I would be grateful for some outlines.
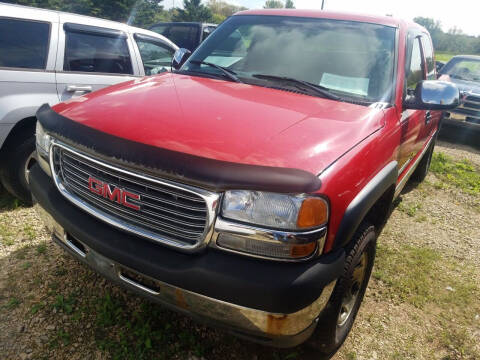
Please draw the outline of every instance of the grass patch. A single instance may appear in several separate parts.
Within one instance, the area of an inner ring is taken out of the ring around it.
[[[31,307],[30,312],[33,316],[45,307],[45,304],[43,303],[36,303]]]
[[[47,249],[46,241],[42,243],[37,245],[36,250],[38,255],[39,254],[45,254]]]
[[[71,341],[71,336],[63,329],[59,329],[56,333],[54,337],[50,340],[49,345],[51,349],[59,347],[62,343],[65,346],[69,345]]]
[[[54,308],[58,311],[60,311],[66,314],[71,314],[73,311],[74,307],[76,303],[76,296],[75,294],[71,294],[67,297],[62,296],[64,295],[58,295],[55,297],[55,301],[53,305]]]
[[[386,285],[388,296],[398,302],[407,302],[418,308],[424,308],[426,304],[431,304],[447,310],[452,314],[459,310],[458,316],[464,313],[464,308],[480,308],[477,300],[480,296],[480,289],[473,279],[475,279],[475,270],[467,265],[458,263],[454,260],[444,258],[438,251],[424,247],[420,248],[408,245],[403,246],[399,249],[393,249],[379,243],[377,251],[377,256],[373,276]]]
[[[26,237],[30,240],[34,240],[37,236],[36,232],[34,228],[31,224],[25,224],[24,229],[23,227],[23,232]]]
[[[407,204],[402,201],[403,202],[398,203],[398,207],[397,205],[398,210],[407,214],[408,216],[413,217],[416,215],[417,211],[421,209],[422,207],[420,203]]]
[[[4,307],[9,310],[13,310],[15,308],[19,306],[20,302],[20,300],[14,297],[15,298],[11,298]]]
[[[11,246],[15,243],[14,236],[15,235],[11,230],[4,222],[5,221],[6,223],[6,219],[2,216],[0,219],[0,241],[3,245],[7,246]]]
[[[438,61],[447,62],[456,54],[445,52],[435,52],[435,59]]]
[[[480,194],[480,170],[475,167],[471,162],[465,159],[458,161],[443,153],[439,152],[433,154],[430,170],[441,180],[445,183],[456,187],[469,194],[476,195]]]
[[[373,276],[387,285],[389,291],[389,295],[393,300],[410,303],[417,307],[422,307],[428,302],[433,301],[432,284],[432,276],[434,276],[434,272],[438,255],[435,251],[427,248],[419,248],[411,246],[406,246],[399,250],[389,248],[382,244],[378,244],[377,255]]]

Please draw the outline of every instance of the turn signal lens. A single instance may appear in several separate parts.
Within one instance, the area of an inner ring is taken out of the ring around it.
[[[236,251],[264,257],[269,257],[275,259],[299,259],[306,258],[312,255],[316,249],[317,245],[317,241],[313,241],[305,244],[299,244],[259,240],[245,236],[235,235],[237,234],[221,233],[218,238],[217,245],[220,247]]]
[[[326,223],[328,219],[328,206],[325,200],[318,198],[306,198],[303,202],[301,206],[300,210],[298,214],[297,223],[298,228],[306,228],[318,226]]]

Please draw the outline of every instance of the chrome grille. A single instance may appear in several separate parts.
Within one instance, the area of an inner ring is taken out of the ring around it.
[[[56,144],[52,147],[51,156],[51,165],[57,186],[65,196],[81,207],[100,218],[123,229],[161,243],[190,250],[200,247],[208,235],[213,221],[214,209],[216,202],[210,200],[218,198],[216,194],[166,181],[151,178],[104,162],[62,144]],[[109,185],[112,188],[138,195],[140,199],[129,198],[128,202],[138,209],[125,206],[117,199],[113,200],[91,191],[89,184],[89,177]]]
[[[471,123],[480,124],[480,95],[475,94],[471,94],[466,96],[464,102],[450,113],[450,116],[455,119],[462,120],[466,121]]]

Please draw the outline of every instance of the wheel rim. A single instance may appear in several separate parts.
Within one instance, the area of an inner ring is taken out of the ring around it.
[[[351,281],[349,286],[346,290],[342,300],[340,311],[337,321],[337,326],[341,327],[347,322],[353,312],[356,302],[359,296],[362,285],[365,278],[368,260],[368,255],[366,251],[364,251],[361,256],[358,262],[355,266],[353,272],[351,276]]]
[[[36,162],[36,152],[32,152],[27,159],[25,163],[24,172],[26,184],[29,185],[29,173],[31,168]]]

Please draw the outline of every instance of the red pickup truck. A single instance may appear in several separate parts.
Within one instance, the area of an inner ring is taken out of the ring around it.
[[[351,328],[367,286],[375,258],[376,240],[388,217],[392,202],[411,177],[421,182],[428,170],[442,112],[459,104],[459,92],[454,84],[437,81],[431,40],[427,31],[418,25],[391,18],[305,10],[258,10],[241,12],[226,21],[192,54],[182,48],[174,55],[173,71],[120,84],[53,106],[44,105],[37,113],[37,147],[39,162],[30,172],[30,183],[37,207],[56,243],[106,277],[154,301],[248,339],[272,346],[289,347],[306,341],[321,354],[331,354],[341,346]]]

